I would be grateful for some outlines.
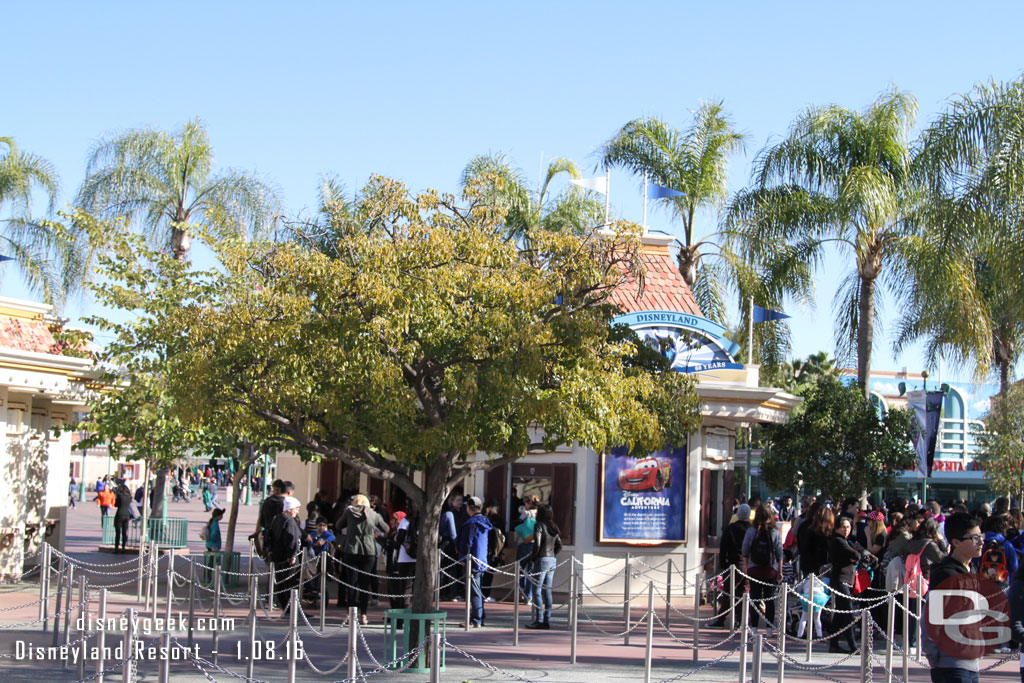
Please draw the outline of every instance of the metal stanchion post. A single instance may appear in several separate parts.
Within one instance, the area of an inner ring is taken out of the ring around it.
[[[909,615],[910,611],[909,594],[909,585],[905,583],[903,587],[902,604],[903,611],[902,620],[903,648],[903,681],[909,681],[909,660],[910,638]]]
[[[169,672],[170,659],[169,655],[170,645],[170,635],[167,631],[161,634],[161,647],[159,668],[158,679],[158,683],[169,683],[170,679]]]
[[[354,680],[357,675],[357,638],[358,618],[358,607],[350,607],[348,621],[349,629],[347,650],[347,676],[350,680]]]
[[[64,583],[66,575],[65,571],[67,566],[64,556],[61,555],[58,567],[57,588],[54,611],[54,618],[53,627],[54,633],[52,641],[52,646],[57,647],[59,636],[59,625]]]
[[[665,616],[664,623],[666,628],[670,628],[671,616],[672,578],[673,570],[673,562],[671,558],[667,559],[666,582],[666,593]]]
[[[685,553],[682,557],[682,595],[685,597],[687,594],[687,584],[688,562],[687,556]],[[700,566],[697,567],[698,571],[700,571]]]
[[[40,584],[39,597],[38,618],[43,624],[43,630],[46,631],[46,600],[47,596],[46,589],[47,589],[46,582],[49,574],[48,555],[48,544],[44,542],[41,549],[40,566]]]
[[[699,661],[699,639],[700,617],[700,593],[698,589],[694,594],[693,627],[693,641],[692,658],[694,662]],[[695,577],[697,583],[694,585],[699,585],[702,580],[702,576],[700,568],[698,568]]]
[[[813,572],[809,578],[809,591],[807,596],[808,604],[808,618],[806,644],[806,662],[810,664],[812,657],[814,626],[814,615],[816,609],[820,609],[815,606],[813,597],[814,595],[816,578]]]
[[[754,639],[752,659],[752,683],[762,683],[762,664],[763,642],[763,635],[757,634]]]
[[[515,584],[513,590],[514,601],[513,610],[513,646],[518,646],[519,642],[519,629],[520,585],[520,575],[521,569],[519,561],[517,559],[514,564],[514,578]]]
[[[154,541],[154,558],[152,568],[152,610],[151,617],[154,623],[156,622],[158,609],[159,577],[159,550]]]
[[[300,589],[290,589],[289,612],[290,622],[287,651],[288,659],[288,683],[295,683],[296,679],[298,644],[298,613],[301,608],[300,604],[301,578],[300,576]]]
[[[136,588],[136,603],[141,602],[143,593],[143,566],[146,546],[144,541],[145,533],[143,529],[138,544],[137,565]]]
[[[441,635],[435,632],[430,634],[430,674],[429,683],[440,683]]]
[[[147,547],[146,564],[145,602],[144,610],[148,612],[150,603],[151,585],[153,578],[153,570],[154,566],[153,562],[154,548],[154,543],[150,542]]]
[[[84,673],[85,661],[88,650],[88,640],[85,636],[88,631],[91,631],[91,622],[87,619],[86,600],[86,583],[84,574],[79,576],[79,598],[78,635],[81,640],[80,645],[80,655],[77,664],[77,679],[84,679]]]
[[[255,543],[254,539],[249,539],[248,562],[248,585],[247,587],[251,594],[251,587],[254,582],[254,547]]]
[[[307,561],[308,554],[304,548],[300,548],[299,571],[298,591],[301,598],[305,591],[306,581],[306,572],[305,568]]]
[[[445,577],[442,573],[442,551],[438,549],[437,558],[438,556],[437,565],[437,583],[434,594],[434,610],[438,611],[439,607],[441,588],[442,584],[444,583]]]
[[[654,585],[652,581],[649,584],[649,590],[647,616],[647,624],[645,650],[645,666],[644,683],[651,683],[651,671],[653,647],[653,638],[654,616],[655,618],[653,597],[654,593]]]
[[[127,608],[127,620],[122,642],[124,661],[122,667],[122,683],[132,683],[133,653],[133,643],[135,620],[135,612],[133,608]]]
[[[72,600],[72,596],[74,581],[74,565],[69,565],[68,569],[67,580],[66,600],[67,604],[65,611],[63,629],[63,642],[64,646],[68,645],[70,641],[70,634],[69,627],[71,615]]]
[[[574,564],[571,564],[570,584],[568,602],[568,616],[570,632],[574,632],[574,624],[576,617],[576,585],[577,577]],[[576,656],[576,643],[575,638],[570,637],[570,664],[575,664]]]
[[[891,593],[888,598],[887,605],[886,642],[885,666],[886,674],[886,683],[892,683],[893,676],[892,672],[894,648],[893,649],[894,633],[895,611],[895,597]]]
[[[214,568],[214,595],[213,614],[214,628],[211,635],[211,660],[214,665],[218,664],[219,635],[219,626],[221,607],[222,578],[219,568]]]
[[[736,569],[735,565],[730,565],[729,570],[729,587],[730,607],[728,619],[728,626],[730,634],[735,633],[736,629],[735,617],[736,609],[736,589],[737,585],[736,578]],[[699,600],[699,591],[695,587],[695,592],[697,592]]]
[[[866,608],[861,609],[861,677],[862,683],[869,683],[871,680],[871,668],[870,651],[873,633],[873,627],[870,618],[869,610]]]
[[[250,600],[248,632],[249,648],[249,654],[246,667],[246,680],[252,680],[254,675],[254,667],[256,655],[255,648],[257,615],[256,610],[258,588],[257,583],[250,581]]]
[[[777,683],[784,683],[784,656],[786,648],[786,634],[788,607],[788,599],[789,587],[787,583],[783,582],[780,587],[781,592],[779,599],[780,604],[777,610],[778,632],[779,643],[778,644],[779,654],[777,660]]]
[[[465,571],[465,630],[468,631],[470,627],[471,613],[471,602],[472,580],[472,554],[467,554],[464,571]]]
[[[101,628],[97,630],[97,649],[96,672],[95,681],[98,683],[103,683],[104,660],[105,638],[105,628]],[[100,588],[98,614],[98,623],[105,624],[106,619],[107,597],[107,588]]]
[[[625,556],[624,573],[624,603],[623,608],[624,634],[624,645],[629,645],[629,636],[631,616],[630,610],[631,576],[631,558],[628,551]]]
[[[741,640],[739,667],[739,683],[746,683],[746,670],[748,650],[748,630],[749,608],[749,593],[745,592],[742,600],[740,604],[742,609],[740,633],[740,642]]]
[[[191,650],[193,646],[194,636],[194,619],[196,591],[195,572],[195,561],[189,561],[189,585],[188,608],[188,624],[187,628],[188,638],[188,648]]]
[[[174,562],[175,556],[173,547],[168,550],[167,587],[167,598],[166,619],[169,624],[172,615],[174,576]]]
[[[922,645],[923,641],[922,637],[923,593],[923,583],[924,579],[923,575],[918,574],[916,581],[917,585],[917,593],[915,611],[916,617],[915,631],[916,629],[916,636],[915,661],[920,664],[922,657]]]
[[[578,567],[573,566],[574,586],[571,598],[573,605],[572,619],[570,625],[570,658],[571,664],[575,664],[577,656],[578,626],[578,615],[582,599],[581,578]]]
[[[319,589],[320,595],[320,609],[319,613],[320,619],[320,628],[322,632],[326,627],[326,611],[327,589],[327,551],[321,551],[320,556],[320,585]]]

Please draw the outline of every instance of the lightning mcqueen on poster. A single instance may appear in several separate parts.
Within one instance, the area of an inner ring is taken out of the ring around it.
[[[623,447],[602,455],[602,473],[599,530],[599,542],[620,542],[649,545],[684,541],[686,449],[682,447],[662,450],[644,457],[630,457]]]

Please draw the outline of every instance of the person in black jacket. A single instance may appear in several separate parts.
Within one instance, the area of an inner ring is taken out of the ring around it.
[[[534,567],[533,603],[536,615],[535,621],[525,627],[531,629],[548,630],[552,603],[552,588],[554,573],[557,562],[557,555],[561,550],[560,530],[554,522],[551,505],[541,504],[538,508],[533,544],[532,562]]]
[[[302,530],[297,520],[301,505],[297,498],[288,495],[283,501],[283,512],[274,519],[271,528],[270,558],[275,566],[275,593],[277,593],[277,603],[286,613],[289,607],[290,589],[297,587],[299,582],[299,566],[296,559],[301,547]]]
[[[851,518],[843,516],[839,519],[828,545],[828,559],[832,566],[832,570],[829,576],[831,589],[835,599],[835,608],[837,612],[834,616],[832,629],[833,635],[830,640],[829,652],[848,654],[857,649],[852,628],[846,628],[850,624],[851,614],[844,613],[852,610],[851,596],[858,562],[864,552],[857,543],[850,539],[853,524]],[[840,637],[846,640],[850,650],[845,650],[840,647]],[[838,632],[845,628],[843,633]]]
[[[730,574],[729,569],[732,565],[742,570],[742,550],[743,540],[751,524],[751,507],[746,504],[742,504],[737,508],[736,515],[737,519],[728,525],[724,531],[719,550],[719,569],[727,572],[723,576],[723,590],[720,594],[718,612],[722,615],[711,625],[718,628],[725,627],[725,613],[730,607],[730,599],[729,586]],[[746,589],[746,579],[737,572],[736,577],[735,596],[742,596]]]
[[[133,498],[129,488],[122,481],[115,491],[115,502],[116,512],[114,518],[115,537],[114,544],[114,553],[122,553],[126,552],[126,546],[128,531],[128,526],[131,519],[131,505]]]
[[[834,528],[835,522],[834,512],[820,501],[815,501],[812,505],[806,521],[800,525],[797,534],[797,543],[800,569],[804,575],[819,574],[823,566],[828,563],[828,544]]]

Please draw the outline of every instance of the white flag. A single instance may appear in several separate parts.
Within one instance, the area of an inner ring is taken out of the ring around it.
[[[607,177],[595,177],[594,178],[572,179],[569,181],[578,186],[608,195],[608,181]]]

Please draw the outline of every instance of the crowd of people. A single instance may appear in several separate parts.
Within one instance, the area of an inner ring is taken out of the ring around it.
[[[945,506],[934,500],[922,505],[897,498],[873,508],[850,496],[837,505],[831,501],[805,497],[798,514],[789,496],[773,501],[752,500],[737,505],[720,541],[720,569],[739,568],[736,595],[749,591],[751,604],[750,624],[776,625],[773,598],[780,580],[798,586],[800,622],[780,621],[801,637],[806,628],[830,632],[829,651],[846,654],[858,650],[849,612],[871,602],[855,602],[852,597],[872,598],[909,586],[912,614],[921,613],[922,602],[927,606],[928,590],[955,575],[974,574],[995,583],[1006,592],[1011,610],[1012,639],[995,650],[1005,655],[1024,644],[1024,525],[1020,510],[1010,508],[1009,498],[998,498],[993,506],[984,503],[971,513],[963,501],[954,501]],[[932,681],[978,681],[978,660],[947,652],[933,641],[925,627],[922,631],[922,648],[930,663]],[[822,607],[831,598],[833,605],[829,627],[822,629]],[[876,602],[872,617],[882,625],[887,618],[884,604]],[[725,585],[719,599],[720,614],[728,609],[730,596]],[[907,638],[913,646],[918,629],[913,617]],[[897,619],[895,632],[902,633]],[[715,625],[724,626],[723,617]]]
[[[319,598],[320,554],[325,553],[339,561],[326,564],[338,583],[337,607],[357,607],[363,624],[368,622],[367,608],[386,598],[391,608],[407,608],[416,567],[420,538],[420,517],[412,506],[393,510],[377,497],[356,493],[341,500],[321,491],[305,507],[295,496],[292,482],[277,480],[259,511],[257,528],[250,537],[256,544],[259,555],[274,564],[276,601],[286,615],[290,607],[289,589],[304,585],[304,597]],[[484,627],[486,619],[485,604],[493,601],[494,568],[503,564],[507,553],[520,563],[523,580],[522,588],[534,610],[534,621],[526,627],[540,630],[549,629],[552,601],[552,586],[557,554],[562,550],[561,535],[549,505],[541,503],[536,496],[526,496],[514,519],[517,523],[512,543],[506,543],[505,521],[497,502],[455,492],[449,497],[438,523],[439,579],[441,601],[458,601],[470,595],[470,628]],[[216,510],[211,515],[210,528],[219,518]],[[464,571],[469,557],[472,571]]]

